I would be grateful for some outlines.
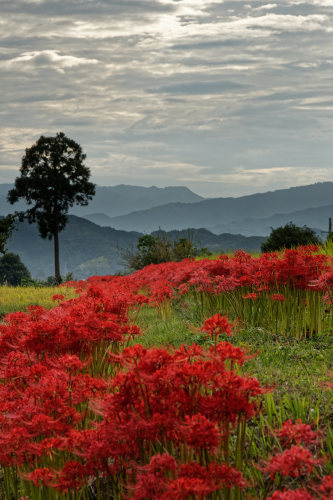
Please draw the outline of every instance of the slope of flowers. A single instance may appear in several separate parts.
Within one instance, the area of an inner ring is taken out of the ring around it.
[[[189,294],[196,300],[203,314],[215,312],[224,312],[234,319],[242,320],[249,326],[261,326],[288,336],[292,335],[298,338],[308,337],[326,330],[332,331],[333,325],[332,305],[333,301],[332,289],[333,277],[332,258],[317,253],[317,247],[309,246],[294,250],[286,250],[282,256],[274,253],[264,254],[257,258],[238,250],[232,258],[222,254],[218,260],[205,259],[198,261],[188,259],[179,263],[172,262],[164,264],[148,266],[132,275],[132,281],[149,290],[149,297],[152,304],[156,305],[169,298]]]
[[[301,422],[286,421],[281,429],[269,430],[276,435],[271,455],[254,464],[248,452],[248,429],[257,425],[262,395],[266,391],[256,379],[243,374],[246,352],[223,339],[232,334],[232,326],[224,315],[217,313],[202,324],[202,334],[211,336],[214,341],[211,347],[203,348],[195,344],[174,349],[146,349],[139,344],[129,345],[129,341],[140,334],[139,328],[128,320],[129,311],[147,304],[154,307],[166,300],[177,299],[185,293],[221,297],[240,288],[239,299],[247,304],[255,298],[244,293],[266,295],[280,306],[284,302],[271,296],[283,287],[291,294],[300,291],[315,295],[329,308],[331,296],[331,274],[329,260],[306,249],[298,252],[291,251],[281,258],[271,254],[255,260],[240,252],[232,260],[222,256],[218,261],[187,261],[148,267],[129,277],[97,277],[76,284],[78,297],[67,301],[60,294],[53,297],[58,306],[49,311],[37,306],[30,307],[28,311],[9,314],[0,326],[0,489],[3,499],[122,499],[251,498],[333,498],[333,478],[323,436]]]

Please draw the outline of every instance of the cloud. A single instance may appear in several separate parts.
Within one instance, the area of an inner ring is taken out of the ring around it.
[[[85,65],[98,64],[98,59],[89,59],[81,57],[77,57],[70,55],[63,55],[59,54],[59,51],[53,50],[44,50],[40,51],[24,52],[17,57],[7,60],[0,61],[0,67],[7,69],[23,67],[31,68],[38,67],[50,67],[61,72],[66,69],[76,67],[80,65]]]
[[[271,3],[267,4],[261,5],[253,9],[254,10],[271,10],[276,8],[277,6],[278,8],[278,4],[274,3]]]
[[[41,134],[52,135],[61,130],[81,144],[94,177],[106,183],[187,184],[206,193],[239,193],[289,183],[301,184],[316,177],[331,176],[332,137],[333,131],[331,78],[333,62],[328,49],[333,43],[332,2],[328,0],[282,0],[277,3],[260,0],[159,0],[1,0],[0,35],[1,106],[0,161],[1,179],[12,180],[24,152]]]
[[[184,83],[177,83],[159,87],[155,89],[148,89],[148,92],[153,93],[164,93],[177,94],[192,95],[209,94],[207,95],[224,93],[237,90],[244,90],[249,88],[249,85],[239,83],[225,80],[226,81],[217,81],[211,82],[202,80],[204,81],[196,82],[195,81]]]

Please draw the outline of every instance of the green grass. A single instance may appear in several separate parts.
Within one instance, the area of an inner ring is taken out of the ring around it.
[[[215,260],[219,258],[222,254],[227,256],[230,257],[234,257],[235,251],[236,250],[224,250],[226,251],[221,250],[220,252],[216,253],[212,253],[208,255],[202,255],[195,257],[195,260],[203,260],[201,259]],[[251,251],[246,251],[247,254],[251,255],[251,257],[260,257],[261,253],[262,252],[258,251],[250,250]]]

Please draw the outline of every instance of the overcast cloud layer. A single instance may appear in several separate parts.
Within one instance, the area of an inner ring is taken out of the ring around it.
[[[186,185],[198,193],[207,196],[238,195],[332,179],[333,167],[333,0],[279,0],[278,4],[257,0],[68,0],[0,0],[0,81],[1,85],[0,182],[12,182],[17,175],[23,153],[40,135],[52,135],[60,131],[79,142],[87,156],[87,165],[91,168],[93,180],[99,184]]]

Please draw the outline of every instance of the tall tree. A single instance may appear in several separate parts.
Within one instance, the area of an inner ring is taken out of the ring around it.
[[[8,194],[8,201],[12,204],[17,202],[20,198],[24,198],[28,206],[27,210],[16,214],[21,221],[26,220],[30,223],[37,222],[41,237],[54,240],[55,279],[57,283],[61,283],[59,251],[59,233],[66,227],[68,210],[75,204],[87,205],[95,193],[95,185],[89,181],[91,171],[83,164],[86,156],[82,151],[81,146],[74,141],[66,137],[64,133],[60,132],[54,137],[47,137],[41,136],[36,143],[26,150],[22,160],[22,165],[20,169],[20,176],[15,179],[15,187]]]

